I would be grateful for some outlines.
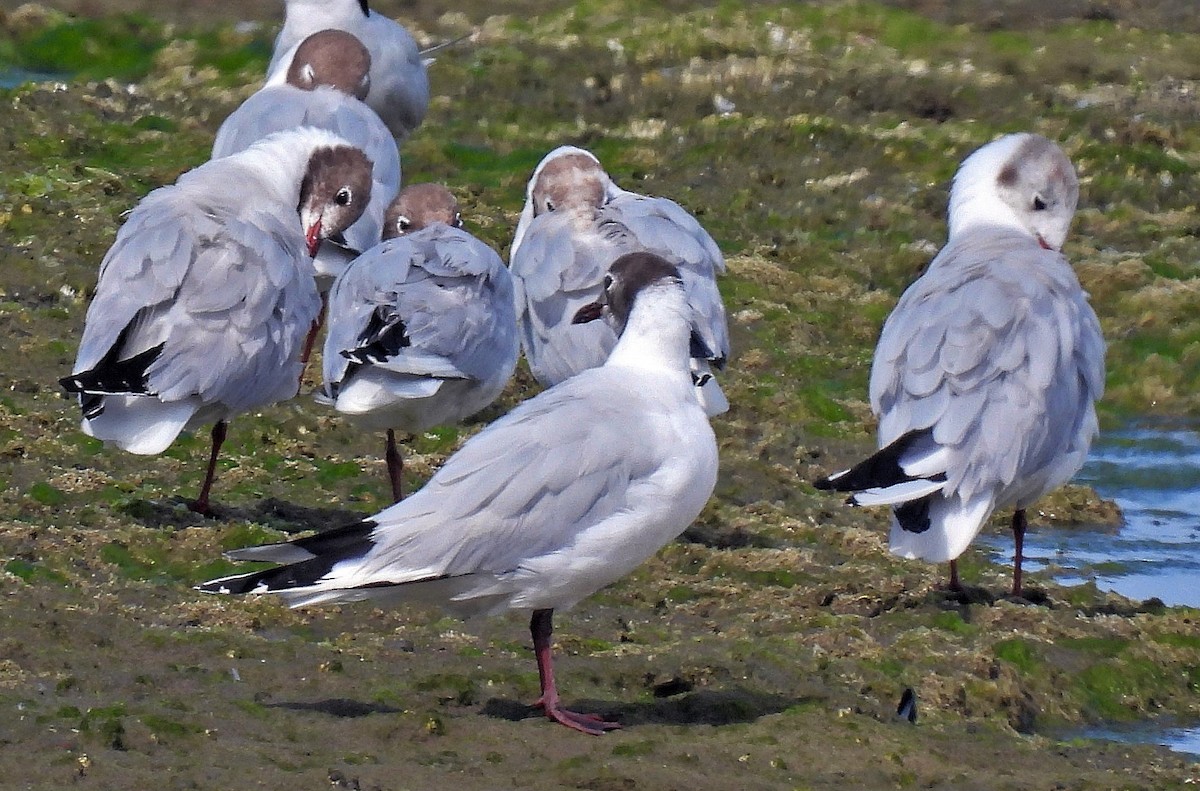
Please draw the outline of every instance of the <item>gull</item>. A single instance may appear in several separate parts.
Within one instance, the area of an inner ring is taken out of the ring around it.
[[[320,303],[310,260],[326,237],[336,235],[357,220],[371,194],[371,164],[361,150],[325,130],[302,128],[270,135],[239,154],[210,161],[182,175],[175,184],[151,191],[132,211],[103,260],[72,374],[60,380],[66,391],[80,394],[83,432],[135,454],[153,455],[163,452],[184,428],[212,423],[212,448],[206,478],[193,510],[209,514],[209,493],[229,417],[294,396],[299,385],[301,345],[317,317]]]
[[[204,582],[198,589],[214,593],[277,593],[293,606],[362,600],[415,600],[440,603],[457,614],[496,614],[509,610],[532,611],[530,626],[542,689],[537,705],[551,719],[583,733],[599,734],[620,725],[561,707],[555,680],[551,644],[553,615],[623,576],[683,531],[695,519],[713,491],[717,473],[717,445],[707,418],[694,395],[688,365],[691,316],[679,270],[658,256],[636,252],[614,261],[601,300],[581,306],[574,319],[584,323],[604,316],[614,323],[621,337],[607,361],[529,399],[470,439],[416,494],[363,521],[295,541],[232,551],[233,559],[275,561],[286,566]]]
[[[398,140],[403,140],[421,124],[428,106],[430,95],[427,71],[428,62],[407,29],[399,23],[370,9],[367,0],[286,0],[285,22],[275,42],[272,59],[268,67],[268,79],[285,70],[291,61],[291,52],[306,36],[331,27],[354,34],[369,50],[371,59],[370,86],[365,102],[377,113]]]
[[[495,401],[513,374],[519,353],[511,276],[496,252],[463,229],[459,206],[451,192],[439,184],[417,184],[406,187],[389,207],[382,242],[357,258],[335,283],[323,359],[324,377],[323,400],[362,425],[387,431],[386,459],[395,502],[401,499],[402,460],[395,441],[395,428],[414,433],[469,417]]]
[[[877,453],[855,466],[816,482],[818,488],[852,492],[851,504],[892,506],[890,550],[899,556],[951,563],[951,589],[961,589],[955,562],[995,510],[1011,507],[1015,548],[1012,596],[1022,596],[1021,563],[1027,508],[1046,493],[1065,483],[1081,468],[1098,427],[1094,404],[1103,394],[1105,345],[1097,317],[1061,249],[1077,206],[1078,184],[1071,162],[1057,145],[1042,136],[1024,133],[1005,136],[978,149],[961,164],[950,192],[948,241],[923,275],[907,289],[883,326],[870,375],[870,403],[879,420]]]
[[[334,133],[361,149],[374,164],[371,198],[359,220],[351,225],[334,244],[324,244],[314,260],[319,290],[327,292],[336,276],[357,255],[379,242],[385,209],[401,187],[401,165],[395,139],[376,113],[362,101],[369,86],[370,55],[362,43],[349,32],[327,29],[308,36],[295,49],[286,69],[280,71],[227,117],[218,130],[211,155],[214,159],[240,152],[269,134],[302,126],[318,127]]]
[[[655,253],[679,267],[692,311],[692,370],[698,397],[710,416],[727,411],[728,404],[710,369],[723,366],[730,352],[725,309],[714,278],[725,271],[725,260],[713,239],[686,210],[670,199],[645,196],[622,189],[615,184],[592,153],[574,146],[562,146],[549,153],[536,168],[527,186],[527,200],[516,229],[510,255],[511,270],[514,277],[521,344],[535,378],[545,386],[553,385],[583,370],[600,365],[617,342],[612,328],[600,324],[581,326],[570,323],[576,309],[599,297],[606,268],[622,254],[640,250]]]

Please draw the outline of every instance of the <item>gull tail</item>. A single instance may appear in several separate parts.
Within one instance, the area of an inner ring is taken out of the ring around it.
[[[815,488],[853,493],[848,502],[853,505],[891,505],[901,527],[909,532],[920,533],[930,529],[929,510],[934,497],[943,489],[946,480],[945,467],[949,451],[933,441],[932,430],[924,429],[906,433],[871,456],[851,468],[830,475],[814,482]]]
[[[234,594],[282,592],[311,587],[327,577],[336,565],[362,558],[374,545],[372,535],[377,525],[374,521],[364,520],[293,541],[238,549],[224,553],[231,560],[264,561],[285,564],[274,568],[215,579],[196,586],[197,590],[210,593]]]

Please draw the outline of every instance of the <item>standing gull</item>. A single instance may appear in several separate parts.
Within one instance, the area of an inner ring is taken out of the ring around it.
[[[891,551],[904,557],[951,563],[951,588],[960,588],[955,561],[996,509],[1013,507],[1012,527],[1015,543],[1012,595],[1022,595],[1021,561],[1027,509],[1042,495],[1065,483],[1080,469],[1098,428],[1094,405],[1103,393],[1105,347],[1098,320],[1070,265],[1060,251],[1077,205],[1078,183],[1071,162],[1055,144],[1039,135],[1014,133],[984,146],[963,161],[950,192],[948,242],[921,277],[909,287],[884,325],[870,376],[871,407],[879,419],[879,452],[855,466],[816,482],[818,488],[852,492],[853,505],[892,505]]]
[[[304,128],[271,135],[241,153],[206,163],[147,195],[130,214],[103,260],[72,375],[59,380],[67,391],[80,394],[84,432],[135,454],[160,454],[184,428],[213,422],[212,447],[206,478],[193,510],[206,513],[219,450],[230,416],[294,396],[299,385],[301,347],[318,314],[320,302],[310,261],[324,238],[341,232],[358,218],[370,196],[371,163],[360,150],[326,131]]]
[[[330,324],[324,351],[324,399],[365,427],[387,430],[387,463],[394,501],[400,501],[402,463],[395,439],[395,428],[414,433],[469,417],[496,400],[513,373],[519,351],[516,330],[511,276],[497,253],[463,229],[458,203],[447,188],[432,183],[407,186],[388,209],[383,242],[356,259],[336,283],[331,296]]]
[[[275,592],[294,606],[369,599],[437,601],[460,614],[533,610],[530,626],[541,683],[539,706],[549,718],[584,733],[600,734],[619,725],[561,707],[554,677],[551,646],[553,610],[565,609],[626,574],[684,530],[694,520],[713,491],[717,473],[717,447],[711,427],[694,395],[688,367],[690,311],[678,270],[658,256],[636,252],[613,263],[603,300],[582,306],[574,320],[586,323],[607,313],[621,337],[608,360],[530,399],[468,441],[418,492],[367,520],[300,540],[230,552],[233,559],[273,561],[290,565],[204,583],[199,589],[216,593]]]
[[[268,68],[269,78],[287,69],[292,57],[292,50],[306,37],[318,31],[333,28],[344,30],[356,36],[369,50],[371,59],[370,86],[366,101],[377,113],[398,140],[402,140],[420,125],[426,113],[430,96],[426,61],[410,33],[401,25],[389,18],[369,9],[367,0],[286,0],[285,22],[275,42],[273,56]]]
[[[363,102],[369,85],[370,54],[359,40],[346,31],[327,29],[308,36],[296,48],[286,70],[281,70],[228,117],[218,129],[212,152],[213,159],[238,153],[269,134],[306,125],[330,131],[361,149],[374,164],[371,198],[360,218],[342,233],[336,244],[324,244],[314,260],[320,291],[327,292],[335,276],[358,254],[379,242],[385,209],[401,187],[401,163],[395,140],[377,114]]]
[[[617,340],[612,328],[600,325],[577,326],[570,321],[576,310],[599,296],[607,266],[624,253],[644,250],[661,256],[680,269],[692,312],[691,367],[699,399],[710,416],[726,411],[729,406],[710,369],[722,367],[730,352],[725,309],[714,279],[726,269],[723,256],[711,237],[688,212],[671,200],[640,195],[617,187],[590,151],[564,145],[549,153],[536,168],[527,188],[527,200],[515,233],[510,259],[516,288],[517,312],[521,343],[533,374],[542,385],[553,385],[585,369],[601,365]]]

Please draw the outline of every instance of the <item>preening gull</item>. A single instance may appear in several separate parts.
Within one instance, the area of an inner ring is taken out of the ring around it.
[[[623,576],[679,534],[695,519],[713,491],[717,473],[717,448],[713,432],[694,394],[689,370],[690,310],[678,269],[657,256],[639,252],[617,259],[609,274],[603,301],[582,306],[574,319],[583,323],[607,315],[621,336],[607,361],[533,397],[468,441],[419,491],[369,519],[307,538],[227,553],[234,559],[275,561],[289,565],[203,583],[199,589],[215,593],[278,593],[292,605],[388,598],[437,602],[461,614],[532,610],[531,630],[543,693],[536,703],[549,718],[585,733],[598,734],[619,725],[562,708],[554,679],[551,647],[552,615]]]
[[[288,68],[280,71],[227,117],[218,130],[212,151],[212,158],[225,157],[245,149],[269,134],[306,125],[328,130],[363,150],[374,166],[371,198],[361,217],[332,244],[323,245],[314,261],[320,291],[327,292],[335,276],[358,254],[379,243],[385,210],[401,186],[401,163],[395,139],[376,113],[362,101],[369,85],[370,54],[359,40],[346,31],[329,29],[307,36],[294,51]]]
[[[724,258],[713,239],[687,211],[670,199],[644,196],[621,189],[613,182],[594,155],[576,147],[562,146],[549,153],[536,168],[527,186],[527,200],[516,230],[509,259],[515,284],[521,344],[535,378],[544,385],[551,386],[583,370],[600,365],[617,341],[612,328],[599,324],[580,326],[570,322],[576,310],[599,296],[607,267],[622,254],[642,250],[661,256],[680,269],[692,313],[691,364],[698,397],[710,416],[725,412],[729,406],[710,369],[722,367],[729,355],[729,338],[725,309],[714,278],[725,270]]]
[[[205,513],[226,421],[233,415],[295,396],[300,379],[302,345],[319,312],[320,301],[310,260],[326,237],[338,234],[358,218],[371,194],[371,163],[359,149],[327,131],[303,128],[270,135],[239,154],[208,162],[182,175],[175,184],[151,191],[130,214],[101,265],[95,297],[89,307],[73,374],[60,380],[66,391],[80,394],[84,432],[135,454],[158,454],[186,427],[212,423],[212,448],[207,475],[194,509]]]
[[[268,72],[270,78],[287,69],[294,48],[306,37],[321,30],[332,28],[344,30],[356,36],[369,50],[371,59],[370,86],[365,102],[377,113],[398,140],[402,140],[420,125],[426,113],[430,96],[426,60],[408,30],[398,22],[369,9],[367,0],[286,0],[285,22],[276,40]]]
[[[389,207],[382,242],[357,258],[334,284],[323,360],[324,374],[323,400],[365,427],[387,430],[387,463],[394,501],[400,501],[402,464],[395,438],[395,429],[413,433],[467,418],[495,401],[513,374],[519,353],[510,273],[496,252],[463,229],[459,206],[451,192],[439,184],[417,184],[406,187]]]
[[[1077,206],[1078,182],[1069,159],[1054,142],[1035,134],[1010,134],[982,147],[962,162],[950,193],[948,242],[921,277],[907,289],[883,327],[870,376],[870,403],[879,420],[879,452],[853,467],[816,482],[818,488],[852,492],[854,505],[892,505],[891,551],[904,557],[951,563],[951,588],[959,588],[955,561],[995,510],[1012,506],[1015,547],[1012,595],[1022,595],[1021,559],[1027,508],[1043,495],[1066,482],[1081,468],[1098,427],[1094,404],[1103,395],[1105,345],[1097,317],[1061,249]]]

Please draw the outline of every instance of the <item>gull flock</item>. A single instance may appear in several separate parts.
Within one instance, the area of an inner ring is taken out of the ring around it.
[[[536,705],[547,717],[582,733],[601,734],[620,724],[562,706],[554,673],[551,617],[625,575],[688,528],[714,493],[719,449],[709,420],[733,409],[717,381],[731,354],[726,314],[716,280],[726,267],[717,243],[679,203],[618,188],[592,153],[567,144],[550,151],[531,175],[506,266],[499,254],[465,230],[455,194],[443,184],[402,184],[400,144],[422,122],[429,100],[428,61],[403,26],[369,9],[366,0],[290,0],[264,85],[220,125],[210,160],[149,194],[132,210],[103,260],[72,372],[59,382],[78,399],[84,432],[134,454],[160,454],[186,429],[212,427],[207,473],[193,509],[206,515],[228,422],[239,415],[298,395],[309,354],[323,328],[322,383],[314,398],[364,428],[387,431],[385,456],[395,504],[370,517],[289,542],[230,551],[229,558],[277,564],[198,585],[209,594],[276,594],[292,606],[355,601],[435,603],[460,616],[527,612],[541,687]],[[850,504],[891,508],[890,550],[903,557],[950,563],[949,588],[960,588],[955,562],[994,511],[1011,508],[1015,545],[1012,596],[1022,596],[1021,551],[1029,506],[1078,472],[1098,431],[1094,405],[1103,393],[1105,345],[1096,316],[1061,251],[1079,199],[1075,170],[1057,144],[1036,134],[1011,134],[983,145],[961,164],[950,191],[948,242],[901,298],[882,329],[870,377],[870,405],[879,422],[877,453],[813,485],[850,494]],[[402,455],[396,436],[462,420],[489,406],[506,387],[522,354],[543,389],[467,441],[419,491],[401,496]]]

